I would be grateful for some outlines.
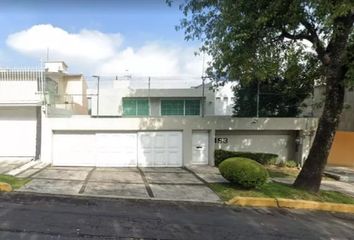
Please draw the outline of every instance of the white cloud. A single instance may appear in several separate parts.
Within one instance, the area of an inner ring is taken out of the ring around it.
[[[91,74],[114,75],[124,73],[127,69],[131,74],[143,76],[200,76],[202,69],[202,56],[194,56],[195,48],[185,48],[171,44],[160,44],[159,42],[147,43],[138,48],[126,47],[122,48],[123,36],[119,33],[104,33],[94,30],[83,29],[77,33],[71,33],[61,28],[55,27],[49,24],[43,25],[35,25],[28,29],[9,35],[7,39],[7,45],[13,49],[25,55],[38,58],[45,57],[48,47],[51,60],[62,60],[67,62],[71,67],[72,71],[81,71],[87,74]]]

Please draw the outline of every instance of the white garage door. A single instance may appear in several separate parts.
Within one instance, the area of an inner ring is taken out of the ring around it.
[[[138,165],[144,167],[178,167],[182,166],[182,132],[138,132]]]
[[[96,141],[97,153],[96,157],[97,161],[96,165],[102,167],[132,167],[137,166],[137,133],[96,133]]]
[[[79,133],[75,134],[71,133],[55,133],[53,136],[53,165],[58,166],[96,166],[95,147],[95,133]]]
[[[0,109],[0,157],[35,157],[36,141],[36,112],[35,107],[25,107],[21,108],[19,107],[17,108],[4,108]]]

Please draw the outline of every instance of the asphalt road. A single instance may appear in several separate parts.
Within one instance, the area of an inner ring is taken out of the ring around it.
[[[7,240],[23,239],[27,240],[58,239],[164,239],[296,239],[354,239],[354,215],[319,212],[293,211],[274,209],[237,208],[218,205],[132,200],[75,199],[71,198],[24,195],[6,195],[0,194],[0,240]]]

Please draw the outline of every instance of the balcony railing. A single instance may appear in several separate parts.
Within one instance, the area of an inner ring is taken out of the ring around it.
[[[0,103],[40,103],[44,85],[44,78],[45,80],[44,72],[40,69],[0,69]]]

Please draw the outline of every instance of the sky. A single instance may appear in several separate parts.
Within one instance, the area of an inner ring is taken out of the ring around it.
[[[0,0],[0,67],[27,67],[38,66],[48,58],[51,61],[65,61],[69,67],[70,73],[82,73],[88,78],[93,75],[110,76],[129,74],[135,76],[145,77],[150,76],[159,79],[195,79],[200,79],[203,69],[203,57],[194,54],[201,45],[198,41],[185,41],[183,31],[176,31],[175,27],[183,16],[182,12],[178,8],[178,0],[170,7],[162,0],[63,0],[59,1],[47,0]]]

